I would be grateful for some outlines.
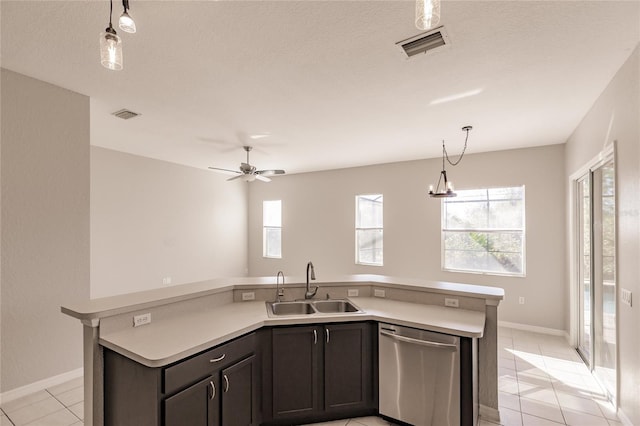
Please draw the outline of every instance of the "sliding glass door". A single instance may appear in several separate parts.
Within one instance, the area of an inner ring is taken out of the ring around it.
[[[591,335],[592,319],[591,305],[592,307],[591,256],[591,236],[592,232],[591,209],[591,187],[590,183],[591,173],[589,173],[577,181],[577,186],[578,230],[577,234],[578,240],[578,268],[579,318],[578,351],[589,366],[591,365],[592,342]]]
[[[579,315],[578,350],[596,377],[601,382],[612,400],[616,396],[616,360],[617,352],[616,343],[616,238],[615,211],[615,166],[612,157],[590,168],[590,171],[576,181],[577,207],[577,238],[578,268],[577,266]]]

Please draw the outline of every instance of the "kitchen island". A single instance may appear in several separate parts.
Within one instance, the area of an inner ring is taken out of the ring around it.
[[[111,351],[144,366],[155,368],[166,366],[265,327],[293,325],[352,322],[383,322],[465,337],[478,339],[479,385],[480,413],[487,417],[497,418],[497,307],[505,292],[500,288],[372,275],[353,275],[327,278],[313,282],[320,287],[316,298],[350,298],[364,312],[303,315],[267,316],[265,300],[274,300],[276,290],[275,277],[220,279],[88,301],[82,304],[62,307],[62,312],[83,321],[84,329],[85,389],[85,424],[104,424],[104,352]],[[304,298],[304,278],[286,277],[285,300]],[[133,328],[133,316],[151,313],[151,323]],[[455,299],[457,307],[445,307],[445,299]]]

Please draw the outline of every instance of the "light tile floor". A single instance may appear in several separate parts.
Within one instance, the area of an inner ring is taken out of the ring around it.
[[[507,328],[499,328],[498,357],[498,379],[501,425],[508,426],[561,425],[584,426],[614,426],[622,425],[598,385],[574,350],[568,346],[564,338],[528,332]],[[0,426],[60,426],[81,425],[83,417],[83,383],[81,377],[43,391],[3,404],[0,408]],[[389,426],[389,423],[378,417],[366,417],[317,424],[313,426]],[[478,426],[494,426],[498,424],[481,419]]]
[[[310,425],[305,426],[368,426],[393,426],[394,424],[388,422],[378,417],[363,417],[359,418],[340,420],[328,422],[317,423]]]
[[[602,426],[622,425],[601,389],[573,348],[569,346],[564,338],[500,327],[498,331],[498,375],[499,405],[502,425],[509,426],[551,425]],[[494,426],[496,423],[481,419],[480,426]]]
[[[4,404],[0,408],[0,426],[7,426],[11,425],[20,426],[26,425],[33,426],[59,426],[82,425],[83,413],[83,378],[78,378],[73,380]]]

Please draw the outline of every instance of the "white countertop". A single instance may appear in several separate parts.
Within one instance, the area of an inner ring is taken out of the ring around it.
[[[350,299],[365,313],[299,315],[275,317],[268,317],[264,301],[232,303],[166,320],[155,321],[150,324],[100,336],[100,344],[149,367],[161,367],[197,353],[264,326],[303,324],[370,320],[390,323],[466,337],[479,338],[483,336],[486,314],[482,312],[397,301],[380,298],[356,297]]]
[[[132,293],[97,299],[88,300],[81,303],[72,304],[60,307],[63,313],[81,320],[89,320],[107,317],[160,305],[167,304],[235,289],[254,288],[258,287],[275,288],[275,277],[244,277],[242,278],[223,278],[156,289],[142,292]],[[502,288],[447,282],[377,275],[360,274],[325,277],[319,277],[313,284],[322,286],[324,284],[335,286],[343,285],[366,284],[389,286],[401,289],[420,290],[443,294],[482,298],[486,299],[488,304],[497,305],[504,297],[504,292]],[[286,287],[304,285],[306,277],[286,276]]]

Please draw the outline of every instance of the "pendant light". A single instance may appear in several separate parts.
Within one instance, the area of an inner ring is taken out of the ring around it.
[[[418,30],[428,30],[438,25],[440,20],[440,0],[416,0],[416,9],[415,24]]]
[[[119,28],[124,31],[128,33],[136,33],[136,25],[132,17],[128,14],[129,6],[129,0],[123,0],[123,6],[124,10],[122,14],[119,19]]]
[[[445,159],[452,166],[459,164],[463,157],[467,147],[467,143],[470,129],[471,131],[473,126],[465,126],[461,129],[466,132],[466,136],[463,150],[458,160],[453,162],[449,159],[444,140],[443,141],[442,169],[435,190],[433,185],[429,185],[429,195],[433,198],[437,198],[456,197],[457,195],[454,191],[453,183],[448,180],[445,167]],[[442,183],[442,189],[440,188]]]
[[[113,8],[112,0],[110,0],[110,13],[109,26],[100,35],[100,48],[101,64],[108,69],[118,71],[123,69],[122,42],[112,25],[111,19],[112,17],[112,6]]]

